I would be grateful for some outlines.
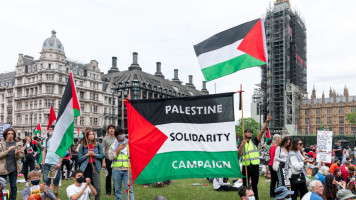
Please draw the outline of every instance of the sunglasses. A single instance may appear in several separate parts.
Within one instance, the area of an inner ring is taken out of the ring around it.
[[[303,145],[303,143],[298,143],[299,145]]]

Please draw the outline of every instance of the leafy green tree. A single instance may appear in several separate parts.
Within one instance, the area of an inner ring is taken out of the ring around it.
[[[253,137],[257,136],[257,133],[258,135],[260,125],[252,118],[244,118],[244,128],[246,129],[248,128],[252,130],[253,132]],[[236,138],[238,134],[239,132],[240,134],[240,140],[242,140],[243,136],[242,123],[242,119],[239,119],[238,124],[237,126],[236,124]]]
[[[346,119],[347,120],[351,123],[356,123],[356,112],[350,112],[352,113],[348,113]]]

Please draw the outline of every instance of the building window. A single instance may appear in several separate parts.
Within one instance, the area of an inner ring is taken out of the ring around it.
[[[356,127],[352,127],[351,130],[351,134],[356,135]]]
[[[332,117],[328,117],[327,120],[327,124],[331,125],[332,123]]]
[[[59,71],[63,70],[62,69],[62,65],[59,65],[58,68]]]
[[[46,93],[49,94],[53,94],[54,92],[54,86],[46,86]]]
[[[316,123],[317,125],[321,124],[321,120],[320,117],[317,117],[316,119]]]
[[[85,109],[84,104],[80,104],[81,108],[81,112],[84,112],[84,107]]]
[[[61,82],[62,82],[62,77],[64,76],[60,75],[59,76],[58,81]]]
[[[80,91],[80,99],[84,99],[84,92]]]
[[[339,124],[344,124],[344,117],[342,116],[340,117],[339,118]]]
[[[351,112],[355,112],[356,110],[355,106],[354,108],[353,106],[351,109]]]
[[[45,100],[46,104],[46,108],[50,108],[51,106],[56,107],[54,105],[55,103],[54,99],[47,99],[49,100]]]
[[[59,86],[58,91],[59,94],[62,94],[63,92],[63,86]]]
[[[52,68],[51,64],[48,64],[48,69],[52,69]]]
[[[17,119],[17,123],[20,124],[22,124],[22,118],[20,114],[18,114],[16,118]]]
[[[344,134],[344,127],[339,127],[339,134]]]
[[[54,74],[46,74],[46,79],[49,80],[54,80]]]
[[[344,108],[340,108],[339,110],[339,114],[343,114],[344,112]]]
[[[317,109],[316,112],[317,115],[320,115],[320,109]]]

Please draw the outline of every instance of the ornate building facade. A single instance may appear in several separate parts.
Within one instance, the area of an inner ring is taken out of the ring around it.
[[[57,115],[61,101],[62,96],[70,71],[73,73],[81,108],[81,116],[75,119],[75,129],[80,128],[90,127],[97,131],[98,136],[103,136],[107,125],[112,124],[119,125],[125,128],[126,116],[125,109],[121,100],[129,97],[133,99],[146,98],[165,98],[177,96],[188,96],[208,94],[204,81],[202,91],[196,90],[192,82],[192,75],[189,84],[183,85],[178,78],[178,69],[175,70],[175,79],[171,80],[165,79],[161,71],[161,64],[157,62],[157,72],[153,75],[143,72],[137,61],[137,53],[133,54],[133,63],[127,71],[119,71],[116,62],[117,58],[113,56],[113,65],[106,75],[100,71],[97,60],[91,60],[88,64],[83,64],[71,61],[66,57],[62,43],[56,36],[56,32],[52,30],[52,36],[46,39],[43,43],[38,61],[31,56],[20,54],[14,71],[6,73],[0,74],[0,123],[9,123],[17,130],[17,134],[22,138],[26,135],[30,135],[39,123],[45,131],[48,121],[50,109],[52,105]]]
[[[356,111],[356,96],[349,96],[348,90],[345,85],[343,95],[336,94],[335,90],[330,89],[329,94],[329,98],[325,98],[325,95],[323,91],[322,98],[316,98],[316,92],[315,87],[312,92],[311,99],[303,100],[300,105],[299,114],[299,122],[298,130],[299,134],[306,135],[315,135],[319,129],[320,130],[322,125],[324,130],[328,130],[333,131],[333,134],[356,135],[356,124],[352,124],[347,121],[346,117],[348,113]]]

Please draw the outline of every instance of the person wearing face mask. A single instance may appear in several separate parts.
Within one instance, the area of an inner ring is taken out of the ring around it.
[[[324,188],[323,184],[319,181],[318,180],[314,180],[310,182],[309,186],[311,189],[312,190],[305,194],[301,200],[322,200],[324,199],[320,196],[324,194]]]
[[[80,170],[78,170],[73,173],[73,178],[75,182],[75,183],[71,185],[66,188],[66,192],[69,199],[70,200],[86,200],[90,199],[90,195],[96,196],[97,194],[97,192],[95,188],[91,183],[91,179],[89,178],[84,178],[84,172]]]
[[[109,196],[111,195],[112,189],[112,183],[111,185],[112,179],[112,169],[111,167],[112,163],[110,159],[108,157],[108,151],[110,147],[115,141],[116,139],[114,135],[115,130],[116,126],[112,124],[107,127],[107,129],[108,135],[104,138],[103,143],[103,150],[105,154],[105,157],[103,161],[102,166],[105,169],[107,169],[108,173],[106,176],[105,186],[106,190],[106,195]]]
[[[91,129],[86,129],[84,133],[84,136],[82,140],[81,145],[78,152],[78,161],[80,164],[80,170],[84,171],[84,176],[85,178],[89,178],[91,179],[96,190],[95,200],[99,200],[100,199],[101,189],[101,182],[100,173],[102,165],[102,159],[104,158],[104,154],[103,150],[102,145],[97,142],[95,136],[94,131]]]
[[[246,167],[244,166],[247,166],[248,181],[249,180],[251,179],[251,182],[254,194],[255,194],[256,200],[258,200],[258,191],[257,187],[259,180],[259,171],[260,157],[258,149],[258,145],[266,129],[269,122],[272,118],[269,114],[265,123],[262,128],[262,130],[258,133],[257,137],[252,138],[252,130],[247,128],[244,132],[245,136],[245,140],[243,140],[238,148],[238,157],[243,159],[242,160],[242,175],[246,175]],[[247,186],[246,178],[244,178],[243,181],[243,186]]]
[[[55,200],[55,196],[51,191],[49,187],[44,183],[40,184],[41,174],[42,173],[36,170],[32,170],[28,175],[28,178],[30,182],[30,186],[29,186],[25,188],[21,191],[22,199],[26,200],[32,193],[40,193],[40,194],[43,200],[44,199]]]
[[[117,127],[114,133],[115,138],[118,139],[110,146],[108,154],[108,158],[113,162],[112,167],[112,174],[114,185],[114,191],[116,200],[123,200],[122,193],[122,183],[124,183],[125,192],[126,191],[128,190],[128,185],[132,184],[131,173],[130,174],[130,179],[128,183],[128,173],[130,163],[129,158],[129,150],[128,141],[125,137],[124,129]],[[129,199],[134,200],[133,186],[130,186],[129,192]],[[128,199],[128,195],[127,192],[125,194],[126,200]]]
[[[251,187],[249,187],[243,186],[238,189],[238,193],[241,199],[244,200],[254,200],[256,199],[254,195],[254,193]]]
[[[291,195],[295,194],[294,193],[294,191],[293,191],[288,190],[288,188],[284,186],[278,186],[280,187],[276,188],[274,192],[275,192],[275,196],[274,200],[292,200]]]

